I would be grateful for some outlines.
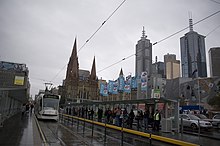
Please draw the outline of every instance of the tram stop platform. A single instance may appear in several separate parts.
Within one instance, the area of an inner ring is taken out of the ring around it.
[[[23,116],[19,113],[4,121],[3,126],[4,127],[0,127],[0,146],[44,146],[43,140],[42,140],[39,132],[34,114],[28,113],[27,113]],[[220,140],[218,139],[212,139],[205,137],[199,137],[194,135],[188,134],[182,134],[166,133],[159,131],[161,132],[153,132],[151,133],[157,135],[161,136],[174,139],[193,143],[199,145],[203,146],[207,145],[211,145],[215,146],[216,145],[220,145]],[[75,131],[77,131],[76,128]]]
[[[35,119],[34,114],[29,113],[25,113],[22,117],[22,114],[20,113],[17,114],[4,121],[3,126],[4,127],[0,127],[0,146],[39,146],[43,145],[36,123]]]

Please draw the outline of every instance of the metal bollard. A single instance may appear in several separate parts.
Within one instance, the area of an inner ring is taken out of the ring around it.
[[[85,119],[82,120],[84,120],[83,123],[83,136],[84,138],[85,128]]]
[[[181,134],[183,134],[183,119],[181,117]]]
[[[78,133],[79,125],[79,119],[78,117],[77,126],[77,131]]]
[[[94,130],[94,126],[93,115],[92,116],[92,137],[93,139]]]
[[[72,127],[73,125],[73,115],[72,117]]]
[[[105,115],[105,126],[104,139],[104,143],[108,142],[106,140],[106,133],[107,135],[106,127],[107,117]]]
[[[3,121],[1,113],[0,116],[0,127],[3,127]]]
[[[200,120],[198,118],[198,136],[200,141],[200,131],[201,133],[200,128]]]
[[[121,146],[123,146],[123,140],[124,136],[123,132],[124,122],[124,115],[122,118],[122,123],[121,127],[122,125],[121,130]]]

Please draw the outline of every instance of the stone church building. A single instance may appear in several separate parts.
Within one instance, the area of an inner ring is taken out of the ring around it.
[[[79,67],[78,59],[77,54],[77,47],[76,38],[73,47],[72,53],[69,60],[66,73],[66,77],[61,88],[59,86],[62,97],[61,98],[62,103],[90,101],[93,100],[97,100],[98,98],[98,79],[96,76],[96,70],[95,57],[94,57],[92,65],[91,72],[90,72],[86,70],[80,70]]]

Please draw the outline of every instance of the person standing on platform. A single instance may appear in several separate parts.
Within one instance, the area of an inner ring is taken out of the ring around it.
[[[29,103],[26,103],[26,110],[27,114],[29,111],[29,107],[30,107]]]
[[[144,126],[145,130],[148,130],[148,125],[149,115],[149,111],[147,107],[146,106],[143,117],[144,121]]]
[[[130,110],[132,111],[130,111],[128,119],[129,123],[129,128],[132,129],[133,121],[133,120],[135,116],[134,111],[133,113],[133,109]]]
[[[22,106],[21,110],[22,112],[22,116],[24,116],[26,110],[26,106],[25,102]]]
[[[33,112],[34,104],[33,103],[30,105],[31,109],[31,114]]]
[[[102,122],[102,120],[103,110],[100,108],[98,108],[98,122]]]
[[[137,131],[138,129],[138,132],[140,127],[141,129],[140,124],[141,113],[138,109],[136,117],[135,118],[136,122],[137,120]]]
[[[159,111],[158,110],[157,108],[156,111],[154,114],[154,128],[153,129],[157,131],[159,131],[159,128],[161,119],[161,115]]]

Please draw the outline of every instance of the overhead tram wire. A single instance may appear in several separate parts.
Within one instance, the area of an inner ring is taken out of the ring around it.
[[[220,25],[219,25],[216,27],[208,33],[207,34],[205,37],[209,36],[209,35],[219,28],[220,28]]]
[[[166,40],[172,37],[185,30],[189,28],[189,26],[188,26],[184,28],[166,37],[152,44],[152,46],[153,46]],[[111,64],[113,65],[109,65],[109,66],[104,68],[104,69],[99,70],[97,73],[101,72],[119,63],[133,56],[142,51],[144,50],[140,50],[140,51],[134,54],[130,55],[129,56],[124,58],[119,61],[116,61],[118,62]],[[193,26],[200,23],[201,22],[219,13],[220,13],[220,10],[216,12],[211,14],[211,15],[208,16],[192,24]]]
[[[127,0],[123,0],[122,2],[110,15],[98,28],[86,41],[80,48],[78,51],[79,52],[83,49],[81,48],[85,48],[84,47],[95,35],[103,26],[114,14],[126,1]]]
[[[215,3],[220,4],[220,2],[213,0],[209,0]]]
[[[109,16],[101,25],[102,26],[99,26],[97,30],[88,38],[90,39],[87,39],[85,43],[82,45],[78,51],[79,53],[85,45],[92,39],[95,35],[103,26],[114,14],[126,1],[127,0],[123,0],[121,4],[120,2],[120,4]],[[67,65],[63,66],[63,67],[51,80],[51,82],[59,75],[66,66]]]
[[[80,49],[78,52],[84,47],[93,36],[97,33],[100,28],[101,30],[101,28],[108,19],[110,19],[111,16],[112,18],[112,16],[122,5],[126,0],[124,0],[115,10],[102,24],[95,32],[86,42],[81,48]],[[189,26],[186,27],[166,37],[165,38],[158,41],[152,44],[152,46],[162,42],[170,38],[183,31],[189,28]],[[131,54],[133,55],[129,55],[129,56],[124,58],[119,61],[118,60],[115,64],[114,62],[113,64],[106,67],[98,71],[97,73],[101,72],[121,62],[137,54]],[[197,22],[192,24],[193,26],[213,16],[219,13],[220,11],[220,10],[216,12],[198,21]],[[64,68],[66,65],[61,69],[61,71],[59,71],[51,81],[53,81],[55,79]]]
[[[101,25],[101,26],[98,27],[98,28],[89,38],[78,51],[79,53],[85,45],[92,39],[95,35],[103,26],[113,15],[123,4],[126,0],[123,0],[122,2],[110,15]],[[51,82],[59,75],[66,66],[66,65],[51,79]]]
[[[60,70],[50,81],[51,82],[61,73],[66,66],[65,64]]]
[[[133,54],[129,56],[125,58],[124,58],[117,62],[112,64],[113,65],[110,65],[106,67],[101,70],[100,69],[97,73],[101,72],[119,63],[135,55],[136,54]]]
[[[167,39],[172,37],[181,32],[189,28],[189,26],[186,27],[168,36],[163,39],[162,39],[157,42],[154,43],[157,43],[155,44],[160,43]],[[220,10],[216,12],[198,21],[192,24],[193,26],[211,17],[219,13],[220,11]]]

